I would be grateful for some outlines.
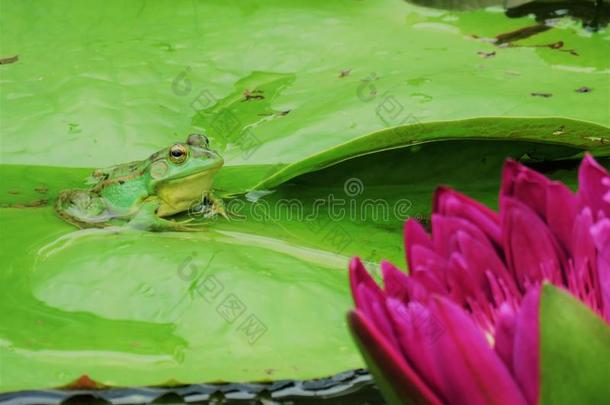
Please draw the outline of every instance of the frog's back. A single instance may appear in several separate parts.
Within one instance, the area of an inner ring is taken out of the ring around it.
[[[124,214],[130,211],[139,203],[148,197],[147,176],[147,170],[148,161],[139,161],[115,166],[108,172],[105,180],[101,181],[98,187],[100,195],[106,202],[110,210],[119,214]]]

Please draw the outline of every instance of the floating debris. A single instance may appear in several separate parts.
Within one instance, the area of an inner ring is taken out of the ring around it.
[[[583,86],[575,90],[575,92],[580,93],[590,93],[592,90],[592,88],[585,86]]]

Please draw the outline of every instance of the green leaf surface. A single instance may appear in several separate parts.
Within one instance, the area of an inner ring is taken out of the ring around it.
[[[590,34],[565,17],[553,29],[503,48],[490,43],[489,38],[536,24],[532,18],[509,19],[497,8],[469,11],[434,10],[412,5],[402,0],[326,1],[299,0],[288,3],[279,0],[227,2],[222,1],[155,3],[140,1],[70,2],[63,0],[45,0],[38,3],[2,1],[0,55],[19,55],[18,62],[0,66],[3,91],[0,95],[2,142],[0,159],[3,163],[82,167],[102,167],[124,161],[140,159],[200,126],[207,130],[229,165],[293,163],[362,135],[403,124],[458,120],[479,117],[564,117],[610,126],[608,63],[610,37],[605,33]],[[555,49],[540,45],[561,39],[565,48]],[[261,90],[263,98],[246,98],[243,93]],[[574,91],[584,86],[593,90],[585,94]],[[561,50],[576,49],[579,56]],[[531,93],[552,94],[546,98]]]
[[[0,290],[3,297],[1,308],[3,343],[0,350],[2,361],[1,391],[62,386],[85,374],[106,385],[125,386],[194,383],[206,381],[241,381],[315,377],[362,365],[356,352],[352,347],[343,316],[351,304],[345,272],[340,270],[346,259],[328,253],[286,244],[274,239],[234,232],[211,230],[193,234],[160,234],[96,230],[75,232],[69,225],[62,224],[48,208],[38,208],[35,216],[30,209],[2,211],[2,224],[10,229],[27,228],[3,243],[2,256],[4,268]],[[319,362],[323,357],[336,362]]]
[[[566,292],[550,285],[544,285],[541,304],[541,404],[606,403],[610,395],[610,387],[607,382],[610,371],[610,325],[581,302]]]

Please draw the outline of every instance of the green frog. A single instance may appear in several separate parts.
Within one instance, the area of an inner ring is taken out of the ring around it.
[[[208,140],[204,135],[190,134],[185,143],[176,143],[153,154],[146,160],[132,162],[95,170],[88,179],[89,189],[78,189],[64,190],[59,194],[55,207],[58,214],[67,221],[81,228],[98,227],[127,224],[135,228],[154,231],[187,231],[197,229],[189,223],[192,219],[179,222],[165,218],[186,211],[208,218],[218,214],[227,217],[221,199],[215,197],[212,192],[212,185],[215,173],[221,168],[224,162],[222,156],[210,149]]]

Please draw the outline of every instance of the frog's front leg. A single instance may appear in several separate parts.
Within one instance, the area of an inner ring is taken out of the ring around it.
[[[168,231],[182,232],[199,230],[199,228],[185,225],[192,220],[180,221],[181,222],[161,218],[156,214],[161,203],[155,198],[149,198],[143,203],[135,216],[128,222],[128,226],[137,229],[157,232]]]

